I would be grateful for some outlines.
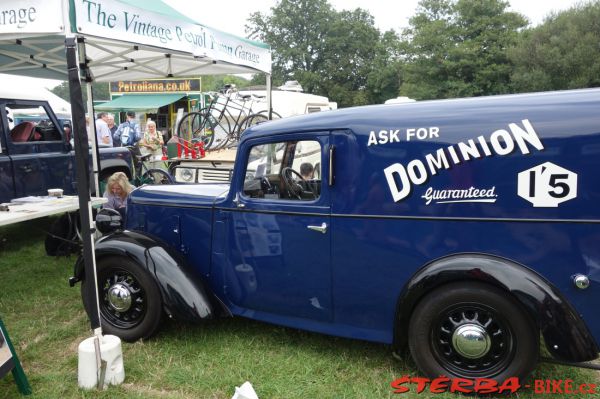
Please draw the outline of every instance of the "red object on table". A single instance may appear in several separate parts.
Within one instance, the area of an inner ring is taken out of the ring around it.
[[[188,141],[184,140],[180,140],[180,141],[177,145],[177,153],[179,158],[188,158],[197,159],[205,157],[206,153],[203,142],[192,143]]]

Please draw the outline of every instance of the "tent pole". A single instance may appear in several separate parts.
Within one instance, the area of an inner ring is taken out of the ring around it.
[[[99,172],[100,168],[99,159],[99,153],[97,137],[97,133],[95,127],[95,120],[94,116],[92,83],[93,77],[87,65],[87,59],[85,43],[81,38],[77,44],[77,48],[78,52],[80,69],[85,67],[85,76],[87,97],[88,101],[87,106],[88,113],[90,120],[89,131],[92,136],[87,138],[91,142],[92,148],[92,158],[93,180],[93,186],[95,189],[96,196],[101,196],[102,194],[99,189]]]
[[[91,328],[97,336],[102,334],[98,301],[96,268],[94,253],[94,244],[92,238],[92,217],[89,182],[89,147],[85,121],[85,115],[77,57],[76,37],[69,37],[65,41],[70,96],[75,148],[77,187],[78,193],[82,233],[84,265],[86,278],[83,283],[89,286],[85,291],[89,297],[86,301],[95,305],[95,311],[90,311]]]
[[[266,93],[267,97],[268,115],[268,119],[272,121],[272,111],[273,113],[272,104],[272,75],[270,74],[266,74]]]

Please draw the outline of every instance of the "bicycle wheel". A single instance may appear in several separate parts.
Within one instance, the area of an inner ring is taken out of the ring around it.
[[[274,111],[272,111],[271,116],[272,116],[271,120],[280,119],[281,119],[281,115]],[[258,114],[266,116],[268,120],[268,112],[267,110],[263,110],[256,113]]]
[[[242,133],[247,129],[255,125],[270,121],[266,115],[259,113],[256,114],[252,114],[243,119],[240,123],[240,127],[239,131],[234,133],[234,141],[238,141],[240,138]]]
[[[140,183],[143,184],[174,184],[174,180],[172,176],[167,172],[161,169],[149,169],[141,176]]]
[[[219,118],[220,114],[219,110],[208,108],[204,108],[199,111],[187,114],[181,121],[177,130],[180,137],[191,142],[192,139],[201,140],[204,144],[205,149],[211,148],[216,139],[228,136],[230,129],[229,123],[226,118]]]
[[[213,135],[213,139],[207,147],[205,144],[205,148],[210,149],[216,149],[224,146],[224,144],[228,141],[232,131],[231,125],[226,113],[216,109],[212,109],[210,115],[205,116],[206,120],[207,120],[206,125],[210,131],[212,128]]]

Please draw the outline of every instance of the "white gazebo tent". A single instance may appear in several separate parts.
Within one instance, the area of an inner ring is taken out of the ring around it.
[[[265,73],[270,93],[271,52],[268,45],[234,36],[202,25],[157,0],[3,0],[0,6],[0,73],[69,81],[77,164],[78,188],[84,244],[83,249],[86,276],[95,276],[86,279],[85,283],[94,285],[88,291],[96,294],[90,303],[98,303],[93,242],[91,238],[91,216],[88,148],[81,88],[81,80],[87,83],[89,107],[91,111],[91,83],[98,81],[178,77],[206,74]],[[91,326],[97,340],[102,334],[98,307],[96,314],[91,315]],[[96,345],[96,355],[99,360],[99,345]],[[97,165],[94,161],[95,176],[97,181]]]

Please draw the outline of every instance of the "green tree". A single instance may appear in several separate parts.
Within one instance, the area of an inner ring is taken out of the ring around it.
[[[398,35],[393,31],[387,31],[382,37],[375,48],[375,56],[371,63],[371,69],[367,76],[366,89],[369,104],[377,104],[385,102],[385,100],[398,97],[402,76],[402,71],[403,63],[402,56],[403,52]]]
[[[527,25],[526,19],[520,14],[507,11],[508,3],[501,0],[421,0],[415,16],[410,19],[410,27],[403,32],[407,54],[407,64],[403,71],[403,82],[401,88],[401,94],[418,99],[443,98],[473,96],[507,93],[511,91],[510,78],[513,66],[507,55],[506,49],[514,45],[517,41],[520,30]]]
[[[283,0],[271,9],[271,14],[264,14],[260,12],[253,13],[248,20],[246,31],[251,38],[263,41],[271,45],[272,51],[272,75],[274,85],[281,85],[287,80],[299,80],[306,89],[312,90],[314,85],[310,72],[315,71],[315,65],[321,58],[321,46],[329,29],[329,23],[335,13],[326,0]],[[300,74],[305,75],[300,80]]]
[[[600,0],[583,5],[579,5],[558,14],[550,15],[543,24],[524,33],[516,45],[508,51],[509,57],[516,66],[511,78],[516,92],[555,90],[594,87],[600,87]]]
[[[369,76],[374,68],[373,59],[382,58],[380,47],[381,35],[374,25],[373,17],[363,9],[336,12],[326,0],[282,0],[271,8],[271,14],[255,13],[249,18],[246,30],[250,37],[270,44],[273,50],[272,73],[274,86],[282,85],[286,80],[298,80],[307,92],[327,96],[341,107],[368,103],[373,96],[368,93],[369,85]],[[380,65],[386,60],[379,60]]]
[[[109,83],[105,82],[97,82],[92,84],[92,92],[94,101],[98,101],[102,100],[106,101],[110,100],[110,92]],[[64,81],[58,85],[50,90],[51,92],[69,102],[70,102],[70,95],[68,81]],[[82,86],[82,91],[84,106],[87,110],[87,91],[84,84]]]
[[[234,84],[238,89],[242,89],[251,85],[251,81],[242,77],[237,76],[233,75],[206,75],[202,77],[202,92],[214,91],[218,91],[222,89],[225,85],[230,84]]]

